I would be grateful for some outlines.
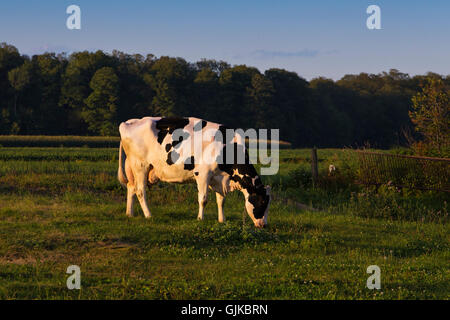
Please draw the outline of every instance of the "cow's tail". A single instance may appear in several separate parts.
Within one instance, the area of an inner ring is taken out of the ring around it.
[[[119,156],[118,175],[118,179],[122,186],[126,187],[128,180],[125,171],[125,165],[126,155],[123,148],[122,143],[120,140]]]

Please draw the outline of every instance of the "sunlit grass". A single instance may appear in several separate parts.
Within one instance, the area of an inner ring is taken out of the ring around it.
[[[291,180],[293,169],[308,168],[309,150],[281,150],[282,166],[278,176],[265,178],[265,183],[274,183],[274,201],[271,206],[268,229],[255,230],[248,217],[243,216],[243,196],[238,193],[229,194],[225,206],[226,224],[218,224],[214,195],[210,195],[204,222],[197,222],[196,185],[160,184],[152,187],[149,193],[149,203],[153,216],[151,220],[144,219],[140,208],[136,204],[137,217],[125,217],[125,191],[116,180],[117,149],[62,148],[44,149],[2,148],[0,152],[0,298],[7,299],[308,299],[449,299],[450,230],[447,223],[418,219],[363,216],[360,209],[377,210],[381,207],[369,207],[370,202],[357,204],[351,202],[351,191],[334,187],[315,190]],[[67,290],[65,269],[72,264],[80,265],[82,274],[82,290]],[[319,150],[320,170],[325,170],[330,162],[342,168],[344,150]],[[382,289],[373,291],[366,288],[367,266],[374,264],[381,267]],[[315,212],[297,209],[295,201],[323,209]],[[441,199],[432,197],[428,202],[443,203]],[[412,201],[411,208],[418,210]]]

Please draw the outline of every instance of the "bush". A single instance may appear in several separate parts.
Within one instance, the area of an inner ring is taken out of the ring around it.
[[[288,187],[301,188],[305,189],[311,187],[312,185],[312,175],[311,170],[308,169],[304,167],[300,167],[298,168],[293,170],[288,173],[288,180],[286,184]]]
[[[444,222],[448,221],[448,213],[447,202],[443,199],[439,199],[446,196],[435,193],[426,193],[405,189],[400,189],[391,185],[387,184],[379,187],[378,189],[373,187],[364,189],[363,191],[351,194],[351,197],[345,210],[350,213],[358,216],[370,218],[383,218],[393,220],[433,221],[438,222]]]

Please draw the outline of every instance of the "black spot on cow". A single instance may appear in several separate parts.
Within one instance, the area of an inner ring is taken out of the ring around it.
[[[180,155],[175,151],[172,151],[168,153],[168,156],[166,161],[168,165],[172,165],[179,159]]]
[[[185,131],[183,131],[182,135],[178,137],[178,139],[177,140],[173,140],[172,145],[174,149],[176,149],[181,146],[181,142],[189,138],[189,133]],[[173,136],[172,137],[173,139]]]
[[[236,143],[224,145],[216,160],[218,164],[219,169],[227,173],[231,176],[233,180],[243,183],[245,182],[245,185],[249,184],[253,185],[252,179],[256,177],[257,175],[256,169],[254,167],[250,162],[249,157],[247,152],[242,145],[239,145]],[[232,152],[233,157],[231,159],[227,154]],[[245,176],[243,178],[239,176]],[[241,181],[245,179],[247,181]]]
[[[165,148],[166,152],[169,152],[172,147],[172,144],[168,143],[169,144],[166,144]]]
[[[185,118],[175,117],[166,117],[164,118],[159,119],[161,120],[156,121],[156,129],[158,129],[159,130],[158,135],[158,140],[157,138],[158,143],[162,144],[163,141],[167,134],[172,134],[176,129],[180,129],[184,128],[188,123],[189,125],[189,120]]]
[[[192,157],[186,159],[184,163],[184,170],[190,171],[194,169],[195,165],[195,163],[194,156],[190,156]]]
[[[178,140],[172,142],[172,145],[175,149],[176,147],[176,146],[182,142],[184,138],[182,137],[184,136],[180,136]]]
[[[200,131],[207,125],[207,121],[203,120],[199,121],[196,121],[198,122],[194,125],[193,130],[195,132]]]

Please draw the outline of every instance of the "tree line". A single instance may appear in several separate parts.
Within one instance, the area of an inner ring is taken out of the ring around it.
[[[51,53],[29,56],[23,55],[12,45],[0,43],[0,134],[89,135],[118,135],[118,124],[128,119],[146,116],[193,116],[224,124],[233,128],[280,128],[280,139],[291,142],[295,147],[333,147],[370,145],[383,148],[407,143],[406,137],[416,135],[409,115],[412,105],[412,99],[420,90],[422,85],[430,78],[438,79],[450,87],[450,76],[445,77],[432,73],[412,77],[395,69],[377,74],[346,75],[337,81],[321,77],[307,81],[296,73],[276,68],[269,69],[262,73],[256,68],[243,65],[232,66],[226,62],[206,59],[193,63],[177,57],[131,54],[115,51],[110,54],[101,51],[91,52],[75,52],[69,55]]]

